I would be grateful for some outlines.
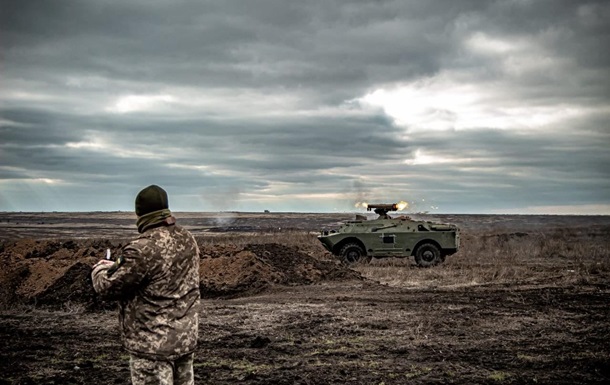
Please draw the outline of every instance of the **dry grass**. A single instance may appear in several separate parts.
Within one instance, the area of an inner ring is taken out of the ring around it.
[[[545,232],[533,233],[463,233],[460,251],[446,260],[442,265],[427,269],[418,268],[414,263],[412,258],[403,258],[373,259],[372,264],[353,267],[367,278],[387,285],[401,287],[455,287],[494,284],[518,285],[539,284],[570,284],[593,283],[602,280],[607,282],[610,277],[610,238],[594,231],[589,233],[581,228],[556,230],[550,229]],[[253,243],[277,243],[289,246],[294,246],[309,254],[322,259],[331,259],[335,258],[325,251],[316,239],[317,233],[293,231],[288,232],[237,234],[228,233],[198,237],[198,241],[202,248],[224,245],[244,246]]]
[[[444,264],[430,269],[421,269],[416,267],[411,259],[388,259],[376,260],[368,266],[361,266],[356,269],[368,278],[393,286],[432,287],[437,286],[452,287],[492,284],[522,285],[533,284],[567,284],[592,283],[601,280],[607,281],[610,276],[610,239],[594,236],[583,236],[577,232],[555,231],[549,234],[541,233],[462,234],[461,250],[456,254],[448,257]]]

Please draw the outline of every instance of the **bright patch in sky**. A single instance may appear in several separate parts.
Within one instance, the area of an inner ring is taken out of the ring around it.
[[[61,180],[57,179],[45,178],[37,178],[29,180],[33,182],[38,182],[48,184],[56,184],[61,183]]]
[[[429,154],[425,154],[422,150],[418,149],[415,153],[413,158],[405,160],[404,163],[410,165],[422,165],[435,164],[450,163],[455,162],[455,160],[447,157],[437,156]]]
[[[83,148],[95,150],[102,150],[109,147],[100,141],[95,140],[95,141],[70,142],[66,143],[66,147],[71,148],[76,148],[78,149]]]
[[[479,32],[474,34],[470,39],[466,41],[466,45],[472,50],[487,54],[503,54],[523,48],[524,48],[524,44],[522,42],[502,40],[502,39],[490,37],[490,36]]]
[[[380,88],[356,100],[365,108],[379,108],[392,118],[397,125],[406,127],[410,132],[476,129],[534,129],[543,127],[573,116],[580,115],[583,111],[577,106],[556,106],[558,104],[529,106],[523,104],[515,90],[511,90],[508,82],[497,82],[492,84],[461,81],[458,73],[444,73],[431,78],[388,88]]]
[[[91,139],[78,142],[69,142],[64,145],[68,148],[96,152],[106,152],[114,157],[125,158],[156,159],[162,159],[168,156],[168,151],[161,153],[148,148],[148,146],[126,145],[118,140],[116,141],[112,141],[96,137],[96,138]]]
[[[174,102],[175,98],[170,95],[165,94],[161,95],[129,95],[120,97],[114,104],[107,109],[108,111],[116,113],[126,113],[144,111],[152,110],[166,104]]]
[[[4,184],[25,183],[30,183],[34,184],[53,185],[64,183],[64,181],[60,179],[50,178],[41,178],[34,177],[30,178],[23,178],[15,179],[5,178],[0,180],[0,183]]]

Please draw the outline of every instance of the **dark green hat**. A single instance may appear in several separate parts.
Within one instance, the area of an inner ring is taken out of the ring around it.
[[[138,193],[135,202],[135,211],[138,217],[158,210],[169,209],[167,192],[157,185],[150,185]]]

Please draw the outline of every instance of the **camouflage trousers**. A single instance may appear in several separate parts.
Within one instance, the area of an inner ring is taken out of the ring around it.
[[[188,354],[174,361],[151,360],[132,355],[130,358],[131,380],[133,385],[194,385],[193,360],[193,354]]]

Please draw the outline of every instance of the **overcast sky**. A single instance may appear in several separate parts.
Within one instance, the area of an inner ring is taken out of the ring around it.
[[[429,1],[232,0],[212,1],[141,0],[62,1],[3,0],[0,14],[0,211],[81,211],[132,210],[136,193],[146,185],[157,184],[168,190],[172,211],[356,211],[355,202],[410,202],[407,211],[443,213],[539,213],[610,214],[610,6],[607,1],[475,0]]]

